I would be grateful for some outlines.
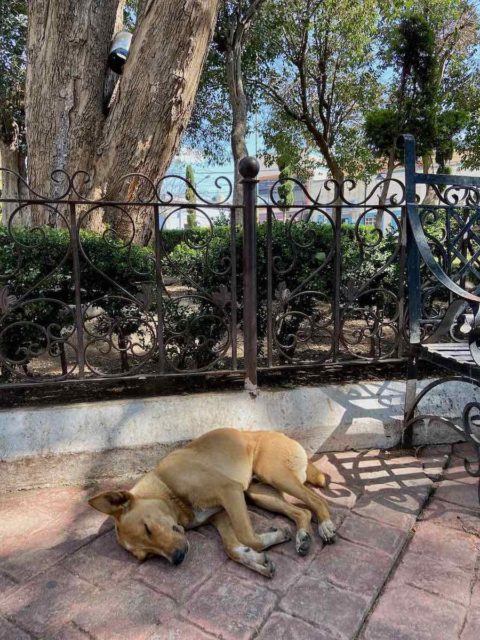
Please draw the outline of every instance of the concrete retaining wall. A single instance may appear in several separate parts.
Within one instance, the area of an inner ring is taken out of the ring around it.
[[[228,426],[251,430],[280,430],[299,439],[309,452],[360,448],[389,448],[400,444],[405,385],[402,381],[370,381],[362,383],[295,388],[286,390],[262,389],[257,399],[242,391],[165,396],[154,398],[75,404],[51,407],[6,409],[0,412],[0,488],[12,484],[34,486],[49,482],[50,475],[56,481],[76,482],[95,477],[135,474],[151,467],[158,458],[175,446],[215,428]],[[428,395],[422,406],[422,412],[456,416],[467,402],[480,394],[467,384],[449,383]],[[416,431],[415,444],[438,443],[459,440],[457,433],[439,425],[432,424]]]

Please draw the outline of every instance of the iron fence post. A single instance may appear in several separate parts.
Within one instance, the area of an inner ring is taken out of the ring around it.
[[[75,322],[77,341],[78,355],[77,353],[79,378],[84,379],[85,359],[84,330],[82,312],[81,281],[80,270],[79,247],[79,231],[76,213],[76,208],[74,203],[70,203],[69,207],[70,211],[70,224],[71,246],[73,269],[74,292],[75,298]]]
[[[408,301],[408,325],[409,347],[405,398],[404,419],[406,424],[411,419],[417,390],[417,368],[418,350],[421,339],[421,314],[422,316],[420,261],[420,254],[410,224],[410,210],[416,206],[416,160],[415,139],[409,134],[403,135],[405,154],[405,186],[406,208],[406,254]],[[408,426],[403,432],[402,444],[407,447],[412,446],[413,438],[413,431],[412,426]]]
[[[165,371],[165,355],[164,332],[164,319],[163,290],[162,260],[163,256],[163,250],[161,237],[162,229],[160,223],[160,208],[158,204],[154,204],[154,231],[155,253],[155,283],[156,301],[157,321],[156,325],[157,339],[157,343],[159,355],[159,372],[163,374]]]
[[[404,135],[405,147],[405,187],[407,219],[407,272],[408,294],[409,324],[409,341],[411,345],[416,345],[420,343],[421,335],[421,288],[420,265],[420,254],[414,238],[410,223],[409,211],[416,206],[416,189],[415,174],[416,162],[415,141],[412,135]]]
[[[255,394],[257,386],[257,284],[256,280],[257,274],[256,219],[257,177],[260,167],[256,158],[248,156],[239,161],[239,171],[242,177],[243,193],[243,298],[244,310],[243,319],[244,341],[245,375],[245,389]]]

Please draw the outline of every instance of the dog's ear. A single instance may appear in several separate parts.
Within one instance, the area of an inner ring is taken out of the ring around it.
[[[126,510],[130,505],[133,500],[133,495],[127,491],[120,490],[118,491],[106,491],[95,496],[88,500],[89,505],[101,512],[114,516],[118,515],[122,511]]]

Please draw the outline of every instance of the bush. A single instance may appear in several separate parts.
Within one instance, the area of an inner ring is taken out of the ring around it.
[[[42,354],[48,346],[52,350],[51,355],[59,355],[58,350],[63,348],[63,341],[71,335],[75,328],[74,306],[75,302],[75,287],[73,277],[73,263],[68,230],[45,227],[36,230],[17,227],[12,228],[13,241],[6,228],[0,225],[0,282],[3,289],[3,302],[0,306],[3,316],[0,328],[0,353],[14,363],[25,366],[32,358]],[[139,328],[142,322],[139,307],[116,283],[133,296],[141,296],[144,283],[152,280],[154,269],[152,250],[135,246],[127,247],[113,238],[81,230],[80,235],[81,248],[80,255],[81,268],[80,279],[82,304],[84,309],[95,306],[102,309],[93,322],[94,336],[100,339],[110,333],[121,339]],[[19,306],[13,305],[25,296]]]
[[[309,222],[299,222],[291,225],[273,221],[272,238],[274,311],[281,320],[277,325],[276,338],[290,357],[295,349],[294,337],[305,317],[319,317],[328,313],[334,293],[334,276],[332,259],[321,269],[334,244],[332,225]],[[354,225],[344,224],[341,231],[342,270],[341,283],[341,302],[351,311],[373,304],[385,306],[385,314],[395,314],[397,310],[394,292],[398,292],[399,272],[399,259],[387,265],[398,244],[398,237],[390,234],[380,240],[375,230],[363,227],[359,231],[362,244],[356,239]],[[230,261],[230,228],[216,227],[201,252],[185,242],[178,244],[167,258],[166,271],[179,277],[186,286],[191,285],[193,280],[196,286],[210,295],[224,287],[231,290]],[[267,332],[267,225],[263,224],[257,227],[257,287],[259,348]],[[239,321],[243,316],[242,289],[242,248],[243,236],[240,228],[236,236],[236,263]],[[391,293],[391,297],[371,290],[380,286]],[[382,275],[375,279],[375,274],[384,268]]]
[[[172,252],[175,248],[178,245],[185,242],[186,234],[191,242],[198,243],[210,234],[210,228],[199,227],[195,227],[187,230],[179,229],[165,229],[161,231],[161,241],[164,251],[168,254]]]
[[[68,229],[39,229],[13,228],[14,242],[4,227],[0,226],[0,287],[7,285],[0,297],[0,312],[3,316],[0,328],[0,353],[21,367],[50,347],[51,355],[58,356],[64,342],[75,330],[73,263]],[[225,346],[230,312],[231,270],[231,232],[228,226],[216,225],[211,229],[168,230],[161,234],[165,254],[162,261],[163,273],[197,292],[194,296],[164,297],[165,341],[167,357],[172,365],[179,370],[209,366]],[[145,315],[156,313],[152,285],[155,281],[154,253],[151,248],[127,247],[113,237],[80,230],[81,296],[83,311],[97,309],[94,319],[88,321],[87,341],[107,344],[109,336],[116,336],[119,345],[123,371],[128,368],[124,344],[132,334],[145,344],[152,336],[145,327]],[[276,319],[275,336],[289,357],[295,352],[295,335],[305,318],[324,318],[330,314],[334,288],[333,260],[321,269],[335,242],[331,225],[306,222],[292,224],[272,223],[273,289],[273,309]],[[379,242],[375,231],[362,227],[360,234],[363,244],[358,244],[353,225],[343,225],[341,233],[342,261],[341,300],[350,311],[369,304],[386,305],[370,289],[380,285],[393,293],[398,290],[399,264],[398,259],[387,268],[371,287],[366,285],[387,263],[399,239],[391,234]],[[267,226],[258,225],[257,268],[258,331],[260,350],[267,331]],[[238,319],[241,324],[243,317],[242,284],[242,228],[236,231],[236,256]],[[386,313],[395,313],[391,299]],[[22,303],[15,307],[15,301],[23,298]]]

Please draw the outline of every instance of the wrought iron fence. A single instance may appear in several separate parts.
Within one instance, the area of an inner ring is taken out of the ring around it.
[[[0,197],[4,224],[0,229],[0,387],[88,381],[110,378],[156,378],[203,374],[244,375],[248,389],[257,385],[257,371],[399,362],[403,359],[404,291],[404,186],[393,179],[387,204],[380,203],[384,180],[360,197],[354,181],[326,181],[319,196],[310,194],[305,186],[294,180],[298,203],[285,208],[278,192],[279,181],[272,186],[267,198],[257,198],[258,162],[249,157],[242,162],[244,204],[230,205],[231,185],[227,178],[216,181],[223,190],[222,198],[213,201],[202,197],[184,178],[176,176],[195,192],[196,203],[177,201],[166,191],[167,177],[157,184],[136,173],[125,177],[127,192],[135,191],[135,201],[88,200],[89,177],[81,171],[71,177],[59,171],[53,175],[56,197],[43,197],[25,184],[29,194],[21,200]],[[150,241],[144,248],[137,241]]]

